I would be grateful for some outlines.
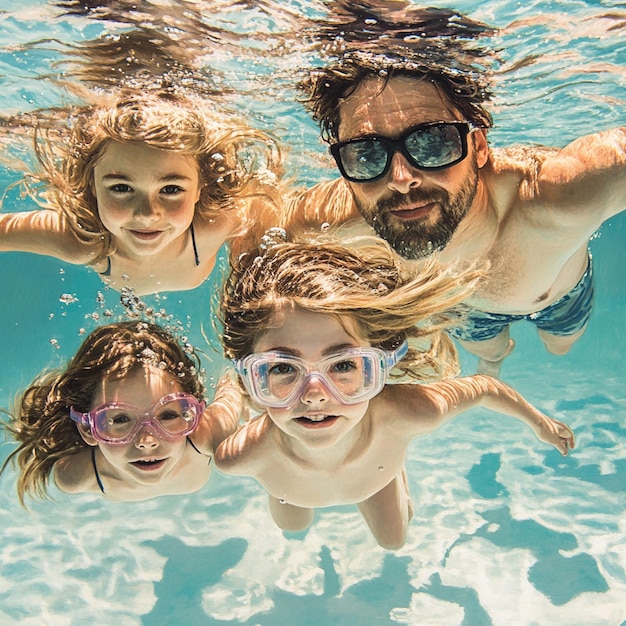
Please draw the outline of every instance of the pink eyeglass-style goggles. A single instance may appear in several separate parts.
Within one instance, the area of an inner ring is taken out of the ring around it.
[[[79,424],[89,427],[92,435],[98,441],[106,444],[121,445],[131,442],[144,426],[150,425],[158,437],[164,440],[171,441],[192,433],[197,427],[206,405],[190,394],[179,392],[163,395],[147,412],[134,405],[118,402],[106,403],[98,406],[86,413],[79,412],[70,407],[70,418]]]

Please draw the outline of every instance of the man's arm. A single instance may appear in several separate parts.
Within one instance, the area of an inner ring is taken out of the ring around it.
[[[549,209],[554,208],[564,221],[563,226],[567,227],[570,215],[574,223],[588,222],[593,232],[602,222],[626,208],[626,128],[622,127],[582,137],[574,141],[561,150],[549,155],[541,165],[538,178],[538,200]]]
[[[67,262],[77,264],[87,264],[93,260],[93,253],[89,253],[89,247],[75,236],[64,215],[52,210],[38,210],[29,212],[7,213],[0,213],[0,252],[28,252],[55,257]]]

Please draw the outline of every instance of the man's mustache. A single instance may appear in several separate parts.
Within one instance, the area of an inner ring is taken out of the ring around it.
[[[448,199],[448,194],[442,190],[434,191],[424,190],[420,188],[411,190],[407,195],[399,192],[394,192],[390,195],[382,199],[378,202],[378,210],[391,211],[401,208],[405,208],[411,205],[423,205],[433,203],[438,203],[445,205]]]

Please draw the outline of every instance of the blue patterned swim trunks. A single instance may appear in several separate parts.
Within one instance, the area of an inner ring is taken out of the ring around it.
[[[473,310],[469,312],[464,326],[452,329],[448,332],[455,338],[466,341],[482,341],[494,338],[498,335],[510,324],[517,321],[526,320],[534,324],[540,329],[548,333],[559,336],[567,336],[575,334],[585,327],[589,320],[592,308],[593,296],[594,291],[593,284],[591,255],[589,255],[589,263],[585,272],[575,287],[557,301],[538,312],[527,314],[504,314]]]

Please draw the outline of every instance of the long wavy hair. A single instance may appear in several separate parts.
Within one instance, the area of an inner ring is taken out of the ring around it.
[[[347,329],[347,318],[355,322],[359,333],[374,346],[389,350],[398,346],[406,338],[411,348],[407,355],[394,369],[391,379],[429,381],[458,374],[458,361],[456,349],[444,330],[460,322],[463,311],[460,304],[471,292],[483,273],[475,269],[457,270],[443,267],[431,259],[418,270],[409,268],[393,252],[386,242],[374,236],[359,236],[342,242],[326,237],[306,238],[288,243],[276,243],[257,255],[253,253],[243,256],[233,268],[225,285],[222,300],[223,343],[227,357],[238,360],[254,352],[254,342],[269,328],[277,311],[292,304],[304,310],[332,315]]]
[[[279,182],[282,176],[282,156],[277,142],[265,132],[254,129],[233,114],[220,111],[190,97],[179,95],[123,91],[104,104],[54,110],[42,116],[42,124],[36,124],[35,135],[36,166],[26,179],[27,189],[39,205],[62,212],[78,239],[93,246],[95,264],[115,251],[114,239],[104,226],[99,216],[93,185],[93,171],[109,142],[142,142],[152,147],[194,157],[198,164],[201,191],[195,216],[208,221],[223,211],[239,210],[243,224],[237,235],[258,227],[263,212],[267,211],[269,217],[276,212],[280,197]],[[255,203],[254,215],[246,214],[246,201],[254,198],[263,200]]]
[[[0,468],[1,473],[10,462],[17,465],[19,472],[17,490],[20,501],[24,506],[26,494],[41,498],[46,498],[50,474],[57,461],[75,454],[88,447],[79,434],[77,426],[69,417],[69,407],[81,412],[89,412],[98,387],[103,380],[119,380],[139,368],[157,367],[169,373],[177,382],[182,390],[202,400],[204,395],[204,387],[200,377],[200,362],[195,352],[188,353],[170,333],[158,325],[141,321],[130,321],[101,326],[94,330],[84,341],[65,369],[59,372],[44,372],[22,393],[16,404],[13,419],[3,426],[19,444]]]

